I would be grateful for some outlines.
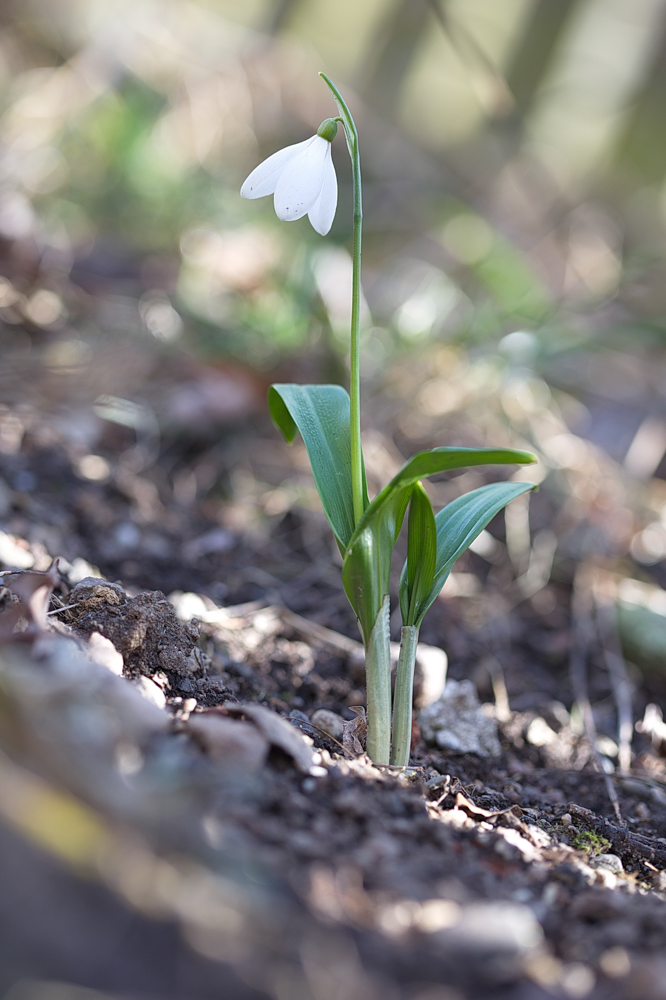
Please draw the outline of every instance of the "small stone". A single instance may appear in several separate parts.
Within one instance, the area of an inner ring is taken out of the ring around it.
[[[309,737],[297,730],[285,719],[263,706],[252,703],[226,703],[221,707],[232,718],[246,717],[273,747],[277,747],[291,758],[296,768],[307,775],[312,773],[313,758],[312,741]]]
[[[415,703],[419,708],[423,708],[437,701],[442,695],[445,688],[448,662],[447,654],[440,648],[421,643],[417,645],[416,661],[416,678]]]
[[[254,774],[262,768],[268,755],[269,742],[251,722],[227,718],[215,712],[201,712],[191,716],[187,724],[187,730],[210,758],[227,767]]]
[[[118,676],[122,675],[124,663],[122,655],[116,649],[112,642],[98,632],[93,632],[90,636],[86,652],[88,656],[92,661],[105,667]]]
[[[168,595],[169,602],[173,605],[177,616],[181,621],[186,622],[195,619],[205,621],[209,614],[209,610],[201,595],[190,592],[175,591]]]
[[[160,687],[152,680],[144,675],[143,675],[133,682],[135,686],[143,696],[147,700],[157,707],[161,709],[165,708],[166,700],[164,693]]]
[[[317,729],[322,731],[340,743],[342,740],[344,723],[345,719],[330,710],[320,709],[313,713],[310,720],[311,724]]]
[[[588,862],[591,868],[604,869],[616,874],[624,872],[622,861],[617,855],[611,854],[602,854],[590,859]]]
[[[415,926],[424,933],[431,934],[453,926],[460,920],[461,910],[459,904],[451,900],[439,899],[429,899],[422,903],[415,913],[412,921]]]
[[[629,955],[626,949],[620,946],[615,946],[603,952],[599,958],[599,968],[604,975],[610,978],[621,978],[629,974],[631,970],[631,964]]]
[[[0,563],[10,568],[23,569],[29,569],[33,567],[35,562],[35,557],[29,549],[21,544],[21,540],[0,530]]]
[[[452,927],[441,930],[438,935],[443,947],[465,958],[484,962],[484,977],[492,981],[497,963],[491,960],[501,957],[506,960],[500,964],[503,979],[512,965],[517,973],[527,955],[542,944],[543,932],[537,920],[529,907],[523,904],[494,901],[473,903],[461,909],[456,922]]]
[[[419,715],[419,724],[422,736],[426,743],[461,753],[474,753],[481,757],[500,757],[501,751],[497,735],[497,721],[483,713],[474,685],[468,679],[459,682],[449,681],[442,696],[435,702],[421,711]]]
[[[575,962],[567,965],[563,966],[560,975],[560,983],[565,994],[574,1000],[578,1000],[586,996],[591,992],[595,985],[596,978],[592,969],[581,962]]]
[[[558,738],[557,734],[542,717],[536,717],[530,723],[525,735],[527,742],[536,747],[543,747],[556,742]]]

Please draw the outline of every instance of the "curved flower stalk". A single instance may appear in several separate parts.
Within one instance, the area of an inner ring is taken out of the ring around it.
[[[530,463],[536,460],[530,453],[508,449],[435,448],[414,455],[372,501],[368,499],[360,430],[359,322],[362,212],[360,155],[356,125],[341,94],[325,74],[320,74],[332,92],[340,115],[324,121],[314,137],[275,153],[252,171],[240,190],[243,197],[256,198],[273,194],[277,217],[289,221],[308,215],[315,230],[325,236],[332,224],[337,204],[337,185],[330,150],[339,122],[343,127],[352,163],[354,206],[352,303],[349,395],[338,385],[272,385],[268,393],[271,418],[289,443],[300,432],[308,452],[317,491],[343,557],[343,584],[358,621],[366,653],[367,715],[367,752],[375,763],[405,766],[409,762],[414,664],[420,623],[442,587],[454,563],[506,503],[534,487],[525,483],[494,483],[458,498],[435,515],[420,480],[444,471],[488,464]],[[403,625],[391,730],[391,667],[389,637],[389,584],[392,553],[408,509],[408,558],[401,577],[400,596]]]
[[[252,171],[241,187],[241,196],[248,199],[255,199],[274,194],[274,205],[277,216],[283,221],[294,221],[307,215],[315,231],[325,236],[331,228],[337,207],[338,188],[336,175],[331,154],[331,143],[337,132],[337,122],[328,118],[320,127],[316,135],[304,141],[284,148],[271,155]]]

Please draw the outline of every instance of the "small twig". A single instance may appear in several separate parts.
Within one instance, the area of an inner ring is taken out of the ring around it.
[[[283,623],[290,626],[296,631],[321,645],[331,648],[347,656],[363,656],[363,644],[335,631],[304,618],[286,608],[282,607],[278,609],[280,617]]]
[[[612,776],[617,780],[622,781],[623,778],[629,777],[631,782],[634,783],[642,784],[649,788],[655,788],[662,789],[666,788],[666,778],[660,777],[656,775],[652,775],[648,777],[634,773],[629,776],[620,775]]]
[[[619,747],[618,760],[621,774],[629,774],[631,764],[631,745],[633,730],[632,690],[618,638],[615,608],[615,582],[606,574],[596,573],[593,590],[595,601],[598,630],[604,658],[610,679],[617,710],[618,724],[618,743]]]
[[[55,615],[68,610],[78,607],[79,603],[78,602],[73,604],[51,610],[51,611],[47,612],[47,616]]]
[[[605,770],[596,743],[597,736],[596,725],[587,689],[587,657],[595,635],[592,613],[592,578],[593,570],[589,564],[584,563],[579,566],[574,578],[572,598],[573,637],[569,665],[571,682],[574,696],[580,707],[586,735],[593,751],[596,766],[603,778],[607,793],[617,820],[621,827],[625,825],[621,813],[617,791]]]
[[[310,721],[307,725],[316,730],[325,738],[336,744],[342,751],[345,755],[351,759],[354,759],[354,755],[350,753],[347,750],[340,741],[339,741],[329,733],[320,727]]]
[[[490,677],[495,701],[496,713],[496,717],[499,722],[508,722],[511,717],[510,703],[502,665],[499,659],[491,653],[484,658],[483,663],[487,670]]]

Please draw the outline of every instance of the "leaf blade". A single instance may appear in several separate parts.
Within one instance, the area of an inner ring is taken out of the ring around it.
[[[269,390],[269,408],[273,421],[290,444],[299,431],[307,449],[315,483],[327,518],[342,549],[349,542],[355,527],[351,480],[350,405],[348,393],[339,385],[317,385],[273,384]]]
[[[531,453],[509,449],[437,448],[414,455],[368,506],[347,545],[343,565],[343,584],[349,600],[360,622],[363,635],[369,636],[384,598],[388,591],[391,555],[400,530],[414,484],[420,479],[437,473],[470,466],[490,464],[530,464],[537,460]]]
[[[436,567],[432,585],[428,594],[419,606],[415,623],[420,625],[424,616],[439,594],[455,562],[501,509],[512,500],[536,488],[530,483],[505,483],[489,484],[458,498],[439,511],[435,518],[437,538],[437,550]],[[401,608],[406,598],[409,585],[409,569],[407,561],[403,568],[400,582]]]
[[[403,626],[414,625],[419,606],[428,595],[432,586],[436,569],[436,558],[437,552],[435,519],[430,500],[419,480],[412,489],[410,501],[408,524],[408,553],[407,558],[408,572],[407,615],[403,612]]]

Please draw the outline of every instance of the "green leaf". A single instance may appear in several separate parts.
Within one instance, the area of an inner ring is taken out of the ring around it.
[[[398,536],[414,484],[420,479],[441,472],[472,466],[492,464],[528,464],[537,460],[528,452],[504,449],[437,448],[419,453],[410,459],[367,508],[347,545],[343,566],[343,582],[348,598],[358,617],[364,638],[369,636],[385,595],[389,593],[389,582],[391,555]]]
[[[403,618],[403,625],[413,625],[420,606],[428,595],[433,583],[436,567],[436,525],[431,503],[420,481],[414,485],[411,495],[408,521],[407,592],[408,616]]]
[[[297,431],[301,433],[308,453],[314,479],[325,512],[342,552],[354,533],[354,518],[351,479],[350,408],[349,394],[339,385],[313,385],[277,384],[270,387],[268,401],[272,419],[289,444],[294,441]],[[367,507],[367,491],[364,501]]]
[[[494,483],[482,487],[456,499],[438,512],[434,519],[436,528],[436,565],[433,581],[428,593],[421,599],[416,609],[412,609],[410,579],[411,571],[408,559],[403,568],[400,583],[400,603],[404,624],[420,625],[424,616],[439,594],[455,562],[501,509],[513,499],[535,488],[531,483]]]

